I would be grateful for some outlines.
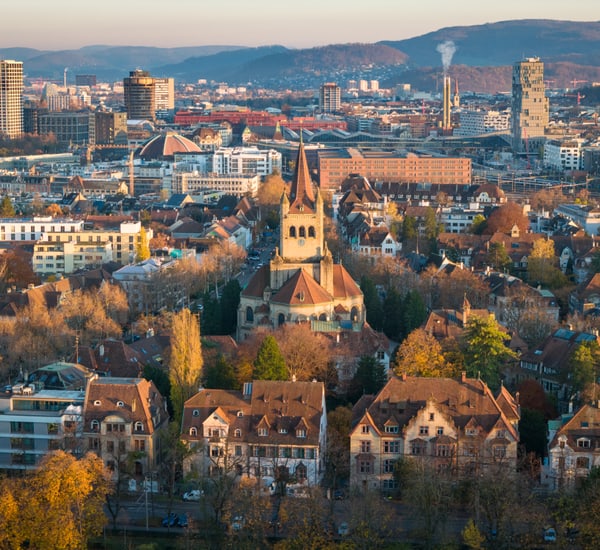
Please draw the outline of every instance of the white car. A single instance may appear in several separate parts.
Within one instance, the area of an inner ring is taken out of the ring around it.
[[[183,497],[182,497],[184,501],[199,501],[200,499],[203,495],[204,494],[202,490],[192,490],[183,494]]]
[[[350,531],[349,526],[347,522],[343,522],[339,525],[338,530],[338,535],[342,536],[346,536],[349,535]]]

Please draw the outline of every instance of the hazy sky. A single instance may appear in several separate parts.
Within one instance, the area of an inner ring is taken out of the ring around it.
[[[295,48],[337,43],[370,42],[410,38],[450,26],[481,24],[513,19],[540,18],[562,20],[594,21],[600,18],[598,0],[435,0],[118,0],[82,1],[68,0],[2,0],[0,47],[29,47],[54,50],[76,48],[92,44],[137,45],[169,47],[219,44],[251,46],[277,44]]]

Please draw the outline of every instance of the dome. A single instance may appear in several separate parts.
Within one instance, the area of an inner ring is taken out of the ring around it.
[[[196,152],[202,152],[200,148],[192,141],[178,134],[172,132],[168,132],[154,137],[143,146],[139,154],[139,156],[145,160],[172,160],[175,153]]]

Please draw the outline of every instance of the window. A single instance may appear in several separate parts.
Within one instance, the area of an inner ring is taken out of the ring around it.
[[[92,420],[90,425],[91,429],[91,431],[98,431],[100,426],[100,425],[98,420]]]
[[[385,426],[385,433],[398,433],[399,429],[399,427],[397,426],[391,426],[387,425],[389,426]]]
[[[384,479],[382,482],[382,488],[385,490],[393,490],[398,488],[398,483],[396,480],[392,479]]]
[[[242,433],[241,429],[237,428],[239,429],[235,429],[234,433],[234,437],[239,438],[241,438]]]
[[[310,226],[308,230],[308,237],[313,238],[315,237],[315,228],[312,226]]]
[[[452,449],[451,445],[445,444],[439,444],[437,445],[436,446],[436,456],[441,457],[450,457],[452,454]]]
[[[199,416],[199,410],[193,410],[192,415],[195,417]]]
[[[429,435],[429,427],[427,426],[420,426],[419,431],[419,435]]]
[[[190,436],[197,436],[197,428],[195,427],[191,427],[189,431]]]
[[[385,441],[384,444],[384,453],[399,453],[400,451],[400,442],[398,441]]]
[[[248,306],[246,309],[246,322],[252,323],[254,320],[253,310],[252,307]]]
[[[576,468],[580,468],[589,469],[590,465],[590,459],[587,457],[577,457],[576,462]]]
[[[371,442],[369,441],[361,441],[360,443],[361,453],[369,453],[371,450]]]
[[[437,427],[437,435],[439,436],[444,434],[444,428],[442,427]]]
[[[279,428],[279,434],[287,434],[288,432],[289,431],[285,428]]]
[[[289,229],[289,235],[291,238],[295,238],[296,236],[296,228],[293,226],[292,225]]]
[[[135,439],[134,442],[134,447],[135,451],[144,452],[145,452],[146,448],[145,447],[145,440],[141,439]]]
[[[299,229],[299,237],[303,238],[306,237],[306,231],[304,226],[301,226]]]
[[[144,430],[143,424],[141,421],[137,421],[135,424],[134,431],[137,432],[143,432]]]
[[[424,455],[426,450],[426,446],[424,442],[420,441],[415,441],[411,442],[411,454],[416,456],[423,455]]]
[[[258,431],[258,436],[264,437],[268,436],[268,429],[266,428],[259,428]]]
[[[299,438],[305,438],[306,436],[306,430],[304,429],[298,429],[296,432],[296,436]]]
[[[429,413],[429,421],[434,421],[435,419],[435,414],[433,413]]]
[[[242,456],[242,446],[240,445],[236,445],[235,448],[234,452],[235,456],[239,456],[238,457]]]
[[[364,434],[368,434],[369,432],[369,427],[368,425],[365,425],[361,426],[361,432]]]
[[[361,473],[370,474],[372,470],[372,465],[370,461],[359,461],[359,473]]]
[[[506,458],[506,447],[504,446],[497,445],[493,447],[494,458],[497,459],[502,459]]]
[[[581,438],[577,440],[577,447],[582,448],[590,448],[590,441],[589,439]]]
[[[112,454],[113,453],[115,448],[114,443],[113,441],[107,441],[107,452]]]
[[[394,469],[395,460],[390,459],[386,459],[383,463],[383,467],[384,473],[391,473],[395,470]]]

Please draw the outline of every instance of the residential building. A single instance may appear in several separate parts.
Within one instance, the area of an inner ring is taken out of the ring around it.
[[[545,130],[549,122],[549,100],[545,95],[544,72],[544,64],[536,56],[514,63],[512,74],[512,103],[511,110],[512,114],[511,125],[514,152],[528,152],[533,150],[533,143],[544,139]]]
[[[324,385],[320,382],[274,381],[261,380],[245,384],[242,392],[231,390],[202,389],[184,404],[181,439],[192,449],[197,451],[184,460],[184,473],[193,472],[203,476],[214,476],[227,474],[260,478],[269,477],[310,485],[319,485],[324,472],[325,463],[327,420]]]
[[[234,148],[221,148],[216,151],[213,156],[213,171],[220,176],[225,175],[238,174],[251,176],[255,175],[264,176],[270,175],[275,171],[281,173],[282,167],[282,158],[281,153],[273,149],[265,150],[258,149],[257,147],[236,147]]]
[[[0,470],[6,472],[34,470],[47,453],[59,449],[81,456],[85,451],[82,442],[83,418],[83,409],[86,387],[93,374],[80,365],[60,362],[47,365],[26,376],[24,382],[12,385],[12,394],[0,400]]]
[[[131,71],[129,77],[124,78],[123,82],[124,90],[124,101],[128,119],[141,120],[148,119],[146,120],[155,121],[156,102],[155,80],[148,71],[138,70]]]
[[[23,132],[23,102],[22,98],[23,90],[23,65],[22,61],[6,60],[0,59],[0,134],[12,139],[19,137]]]
[[[511,115],[509,111],[481,110],[464,110],[459,113],[460,126],[454,130],[454,136],[475,136],[490,133],[508,133],[510,130]]]
[[[455,157],[427,156],[412,153],[386,152],[362,150],[355,148],[348,148],[324,151],[318,151],[318,160],[321,190],[336,190],[350,174],[358,174],[375,183],[373,187],[377,188],[377,182],[419,183],[463,185],[471,184],[471,159]]]
[[[161,450],[159,433],[167,428],[169,419],[165,400],[152,381],[141,378],[100,377],[90,382],[87,389],[83,411],[83,425],[84,450],[96,453],[107,467],[112,470],[115,479],[124,474],[119,470],[127,461],[133,460],[134,477],[141,479],[156,471],[159,464]]]
[[[332,113],[340,111],[341,105],[341,88],[335,83],[323,83],[319,89],[319,109],[321,113]]]
[[[561,172],[583,170],[583,146],[585,140],[571,138],[573,139],[555,140],[549,140],[544,144],[543,167]]]
[[[95,123],[95,141],[96,145],[127,145],[127,114],[124,112],[114,112],[94,111]]]
[[[455,475],[473,476],[502,466],[514,471],[517,465],[518,423],[520,416],[518,403],[503,386],[495,396],[482,380],[467,378],[464,374],[460,379],[409,377],[392,377],[377,395],[365,395],[354,405],[352,427],[350,434],[350,486],[368,490],[394,491],[399,487],[393,474],[396,461],[404,457],[424,461],[437,471]]]
[[[174,111],[175,101],[174,82],[174,78],[168,77],[163,78],[154,78],[155,98],[155,111],[157,115],[165,115]]]
[[[360,326],[365,322],[365,312],[362,291],[342,265],[334,264],[332,255],[324,238],[324,209],[323,198],[318,188],[314,191],[302,142],[298,151],[296,167],[289,194],[284,194],[281,200],[280,217],[280,243],[268,265],[259,268],[241,294],[238,312],[238,338],[244,338],[257,327],[274,328],[287,323],[306,322],[318,320]]]
[[[577,481],[587,477],[590,473],[591,469],[600,467],[600,401],[592,404],[586,404],[573,414],[569,415],[564,424],[560,426],[550,441],[548,467],[544,469],[546,482],[555,489],[574,487]]]
[[[586,231],[589,235],[596,236],[599,234],[600,224],[600,208],[590,205],[570,203],[562,203],[557,206],[554,211],[554,215],[561,216],[570,220]]]

